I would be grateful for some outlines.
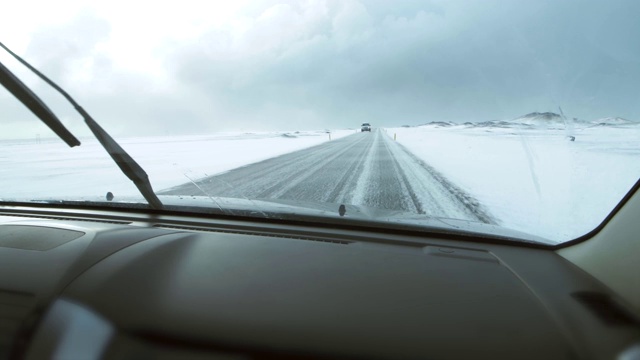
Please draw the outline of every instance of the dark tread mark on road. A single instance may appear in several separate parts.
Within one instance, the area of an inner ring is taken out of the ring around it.
[[[313,163],[307,167],[301,166],[296,166],[295,162],[287,165],[292,168],[291,174],[262,192],[257,196],[260,198],[268,198],[272,197],[280,192],[282,197],[286,197],[286,194],[294,190],[295,187],[306,179],[312,179],[322,173],[324,167],[331,164],[332,161],[349,151],[363,140],[359,140],[348,145],[328,156],[324,157],[318,163]]]
[[[281,155],[210,176],[160,191],[158,195],[184,195],[195,196],[199,195],[250,198],[259,198],[258,194],[245,192],[247,183],[254,184],[258,182],[264,182],[263,187],[260,191],[273,186],[274,182],[264,180],[271,178],[273,173],[277,173],[295,164],[308,164],[313,163],[313,159],[326,154],[334,153],[336,148],[342,148],[341,143],[347,143],[347,147],[352,145],[348,139],[344,138],[320,144],[309,148]],[[251,177],[244,176],[247,172],[251,172]],[[278,184],[283,179],[278,179]]]
[[[362,171],[366,157],[370,150],[373,145],[373,142],[370,142],[366,148],[362,150],[361,155],[359,156],[357,161],[353,161],[349,168],[343,172],[341,177],[332,191],[327,198],[327,202],[334,203],[338,202],[339,198],[337,197],[342,193],[344,193],[345,188],[347,184],[355,184],[358,176]],[[360,172],[355,170],[360,169]],[[354,186],[351,186],[352,189]]]
[[[420,214],[426,214],[420,201],[416,195],[404,171],[400,166],[397,159],[393,157],[393,165],[396,170],[396,172],[405,186],[417,213]],[[391,156],[391,151],[387,142],[383,140],[384,146],[387,151]]]

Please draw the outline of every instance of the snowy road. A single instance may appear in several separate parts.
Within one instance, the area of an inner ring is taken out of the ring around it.
[[[469,195],[450,182],[434,169],[414,156],[390,138],[384,131],[375,130],[370,133],[358,133],[343,138],[239,168],[220,174],[197,180],[196,185],[188,183],[159,192],[168,195],[197,195],[257,199],[278,199],[360,205],[384,209],[399,210],[415,213],[493,223],[492,217]]]

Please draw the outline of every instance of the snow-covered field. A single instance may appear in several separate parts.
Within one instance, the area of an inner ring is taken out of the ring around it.
[[[607,118],[607,124],[559,123],[557,118],[546,119],[544,113],[541,120],[528,118],[518,123],[494,122],[459,125],[436,123],[415,127],[388,128],[384,131],[451,181],[479,201],[501,226],[534,234],[556,241],[573,239],[590,231],[603,220],[640,177],[640,124]],[[138,196],[137,190],[94,139],[84,139],[81,147],[69,148],[58,139],[37,140],[0,140],[0,199],[32,199],[61,197],[93,200],[101,198],[110,190],[118,197]],[[222,133],[212,135],[117,139],[147,172],[156,191],[287,153],[329,141],[329,134],[323,131],[300,132]],[[335,139],[357,132],[353,129],[332,131],[331,138]]]
[[[600,224],[640,177],[640,124],[602,125],[579,123],[557,126],[536,126],[535,122],[501,123],[478,125],[451,125],[435,123],[418,127],[385,129],[390,137],[396,136],[397,141],[480,201],[498,220],[502,226],[542,236],[557,241],[569,240],[585,234]],[[569,136],[574,136],[576,141],[570,141]]]
[[[212,135],[115,139],[146,171],[156,191],[262,160],[316,145],[330,140],[353,134],[356,130],[333,130],[330,134],[323,131],[305,131],[244,133],[236,132],[220,133]],[[63,196],[94,199],[103,197],[109,191],[118,196],[139,196],[138,191],[129,179],[125,177],[95,139],[81,139],[83,145],[69,149],[59,138],[38,141],[34,139],[17,141],[13,140],[0,141],[0,199],[33,199]]]

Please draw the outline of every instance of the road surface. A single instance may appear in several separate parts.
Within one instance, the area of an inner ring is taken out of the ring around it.
[[[427,215],[493,223],[492,217],[476,200],[446,179],[443,175],[414,156],[391,138],[382,130],[377,129],[371,132],[358,133],[309,148],[241,167],[221,174],[204,178],[159,192],[164,195],[189,195],[257,199],[280,199],[342,204],[348,204],[403,211]]]

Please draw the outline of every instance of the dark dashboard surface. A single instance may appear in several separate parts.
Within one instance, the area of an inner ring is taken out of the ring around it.
[[[640,340],[639,326],[609,290],[551,250],[526,247],[413,236],[370,233],[362,230],[320,229],[245,223],[232,227],[210,219],[190,228],[170,217],[152,219],[133,215],[128,221],[109,218],[79,219],[77,214],[14,216],[0,215],[0,357],[6,358],[228,358],[326,358],[529,358],[588,359],[613,358]]]

